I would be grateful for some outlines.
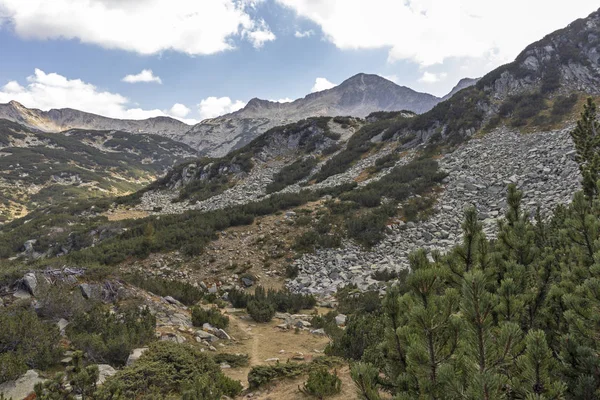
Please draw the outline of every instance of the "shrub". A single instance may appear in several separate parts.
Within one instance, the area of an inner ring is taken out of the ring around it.
[[[577,102],[578,98],[577,94],[574,93],[569,96],[556,96],[551,112],[552,116],[556,116],[557,117],[565,115],[571,112],[573,108]]]
[[[149,348],[134,364],[119,371],[105,382],[100,391],[104,398],[112,398],[117,392],[126,398],[146,399],[157,398],[165,398],[186,392],[188,396],[193,395],[198,380],[205,380],[204,385],[210,385],[207,392],[215,394],[219,393],[226,396],[235,397],[241,392],[241,384],[224,376],[217,365],[209,355],[203,353],[196,347],[164,341],[152,343]],[[204,390],[203,384],[197,389]]]
[[[0,353],[0,384],[7,381],[15,380],[27,371],[28,367],[21,355],[16,353]]]
[[[262,323],[270,322],[275,314],[275,309],[271,303],[265,299],[263,300],[250,300],[247,306],[247,310],[252,319],[257,322]]]
[[[103,306],[96,306],[87,313],[79,313],[66,328],[67,334],[73,345],[77,348],[84,351],[90,360],[97,363],[107,363],[113,365],[124,365],[132,350],[147,344],[155,339],[156,318],[151,314],[148,308],[131,307],[126,309],[117,309],[115,313]]]
[[[322,154],[326,156],[329,155],[330,155],[340,150],[341,148],[341,146],[339,144],[335,143],[331,145],[322,150]]]
[[[188,283],[179,281],[153,277],[145,277],[139,274],[124,275],[124,280],[133,285],[160,296],[170,296],[184,304],[190,306],[198,303],[204,296],[202,290]]]
[[[62,353],[58,345],[60,337],[56,324],[44,322],[32,311],[15,307],[10,307],[0,310],[0,382],[16,378],[28,369],[45,369],[57,363]]]
[[[213,308],[206,310],[201,307],[197,306],[192,308],[192,325],[198,327],[202,327],[204,323],[207,323],[214,327],[221,329],[225,329],[229,324],[229,318],[221,313],[218,309]]]
[[[88,305],[86,303],[79,290],[75,290],[73,285],[58,282],[54,283],[50,283],[43,280],[39,281],[37,291],[38,306],[36,311],[40,317],[44,318],[57,320],[61,318],[69,319],[75,314],[84,312]]]
[[[228,293],[228,298],[234,308],[246,308],[248,304],[248,301],[250,296],[246,292],[233,288]]]
[[[252,367],[252,368],[248,375],[248,380],[250,389],[257,389],[274,381],[275,380],[285,378],[294,378],[304,373],[307,367],[303,364],[293,363],[287,362],[289,363],[278,363],[274,365],[260,365]]]
[[[286,267],[285,275],[287,279],[294,279],[298,276],[300,271],[298,266],[291,264],[287,264]]]
[[[312,370],[309,374],[308,380],[300,390],[305,394],[319,399],[323,399],[334,395],[340,393],[342,382],[335,372],[332,374],[328,371],[326,367],[320,367]]]
[[[381,307],[381,300],[377,291],[372,291],[362,292],[358,290],[356,285],[348,285],[338,291],[336,296],[338,301],[338,311],[343,314],[348,314],[360,312],[371,313],[378,311]]]
[[[214,355],[214,359],[217,364],[225,363],[229,365],[234,368],[237,367],[243,367],[249,365],[249,356],[246,354],[238,354],[222,353]]]
[[[284,167],[281,171],[274,175],[273,182],[266,187],[267,193],[273,193],[281,190],[307,177],[310,173],[317,163],[317,159],[313,157],[298,160],[291,164]]]

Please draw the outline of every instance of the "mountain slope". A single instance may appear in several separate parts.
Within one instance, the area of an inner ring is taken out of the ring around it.
[[[0,119],[0,184],[1,192],[0,219],[8,220],[14,217],[26,214],[28,209],[69,200],[120,195],[140,189],[161,175],[176,162],[192,157],[195,153],[191,148],[166,138],[155,135],[132,134],[118,131],[103,131],[73,130],[60,134],[39,132],[10,121]]]
[[[36,109],[30,109],[15,101],[0,105],[0,118],[16,122],[33,129],[37,129],[47,132],[59,132],[71,129],[116,130],[134,133],[156,134],[168,137],[185,132],[191,127],[186,124],[168,117],[159,117],[142,120],[121,120],[101,116],[72,109],[53,109],[46,112]]]
[[[240,148],[262,133],[273,127],[295,122],[306,118],[320,116],[344,116],[365,117],[374,111],[394,111],[407,110],[419,113],[427,112],[441,100],[430,94],[420,93],[392,82],[376,75],[359,74],[331,89],[311,94],[290,103],[280,103],[257,99],[252,99],[242,110],[220,117],[202,122],[193,127],[190,131],[172,138],[201,150],[203,154],[214,156],[222,156],[231,150]]]

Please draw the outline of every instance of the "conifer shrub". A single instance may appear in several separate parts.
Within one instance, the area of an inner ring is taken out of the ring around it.
[[[249,355],[245,354],[218,353],[213,357],[216,363],[219,364],[225,363],[229,365],[234,368],[248,366],[249,364]]]
[[[248,313],[252,318],[255,322],[263,323],[270,322],[275,314],[275,308],[270,302],[265,299],[261,299],[259,300],[250,300],[247,305],[247,309]]]
[[[330,373],[326,367],[318,367],[310,371],[308,379],[300,389],[302,393],[320,400],[332,396],[341,392],[341,387],[342,383],[336,372]]]
[[[193,326],[198,327],[202,327],[206,322],[212,326],[220,329],[224,329],[228,327],[229,323],[229,317],[222,314],[217,308],[213,308],[206,310],[200,306],[192,307],[192,322]]]
[[[260,365],[252,367],[252,368],[248,375],[248,380],[250,389],[258,389],[278,379],[290,378],[294,378],[303,374],[307,370],[307,366],[305,364],[293,363],[290,362],[286,363],[278,363],[274,365]]]
[[[62,354],[59,344],[60,337],[58,329],[54,323],[41,320],[32,310],[22,308],[18,305],[0,309],[0,383],[8,380],[12,380],[17,378],[29,369],[38,369],[43,370],[56,364],[60,358]]]
[[[186,282],[154,277],[147,277],[140,274],[128,274],[123,276],[123,278],[126,282],[162,297],[170,296],[174,298],[187,306],[191,306],[196,304],[203,299],[204,293],[201,289]]]
[[[88,312],[76,315],[67,327],[66,332],[74,347],[84,352],[87,358],[93,362],[115,365],[124,365],[129,355],[133,349],[141,347],[155,340],[156,318],[151,314],[149,309],[132,306],[117,310],[113,312],[105,306],[97,305]]]
[[[202,352],[194,346],[165,341],[151,343],[149,349],[132,365],[124,368],[108,379],[99,391],[100,398],[113,398],[118,392],[125,398],[147,399],[166,398],[179,395],[193,396],[196,389],[199,393],[209,393],[232,397],[237,396],[243,388],[240,383],[224,376],[220,369],[211,356]],[[205,381],[196,387],[199,380]],[[186,397],[191,399],[199,397]]]

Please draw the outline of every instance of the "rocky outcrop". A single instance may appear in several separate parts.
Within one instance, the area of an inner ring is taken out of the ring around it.
[[[503,66],[487,75],[478,82],[477,86],[489,92],[494,99],[503,99],[511,95],[534,90],[540,90],[548,93],[557,90],[564,93],[581,92],[596,95],[600,93],[599,85],[600,81],[600,10],[593,13],[586,18],[575,21],[563,29],[553,32],[537,42],[530,45],[518,56],[514,62]]]

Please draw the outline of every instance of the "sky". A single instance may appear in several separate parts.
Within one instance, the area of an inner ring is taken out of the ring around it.
[[[499,66],[511,61],[529,44],[579,18],[584,18],[600,6],[596,0],[572,0],[565,2],[540,0],[129,0],[0,0],[0,103],[16,100],[27,107],[45,110],[68,107],[115,118],[139,119],[167,115],[191,124],[240,109],[253,97],[275,101],[288,101],[302,97],[311,92],[328,89],[358,73],[374,73],[415,90],[443,96],[463,77],[479,77]]]

